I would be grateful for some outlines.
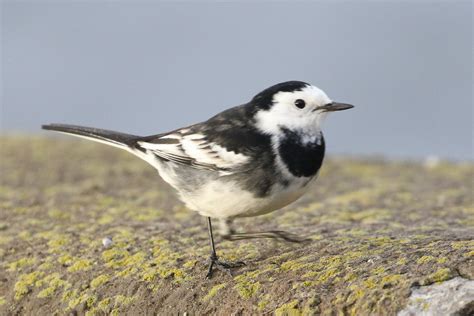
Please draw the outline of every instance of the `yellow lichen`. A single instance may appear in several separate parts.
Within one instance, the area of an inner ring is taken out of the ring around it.
[[[216,295],[220,289],[224,288],[226,285],[226,283],[222,283],[224,284],[219,284],[212,287],[211,290],[210,289],[208,293],[203,299],[203,301],[208,301]]]
[[[90,284],[92,288],[96,288],[106,283],[110,280],[110,277],[106,275],[100,275],[91,281]]]
[[[13,238],[9,236],[1,236],[0,234],[0,245],[2,244],[6,244],[10,243],[10,242]]]
[[[467,241],[456,241],[451,243],[451,247],[454,249],[469,248],[474,248],[474,241],[470,240],[465,240]]]
[[[69,254],[63,254],[65,255],[60,256],[57,260],[60,264],[65,265],[69,265],[73,262],[74,258]]]
[[[383,277],[381,280],[382,285],[391,284],[395,284],[399,282],[402,278],[402,275],[398,274],[394,274],[392,275],[388,275]]]
[[[106,266],[109,267],[119,267],[124,265],[124,259],[130,256],[129,252],[123,249],[120,249],[116,247],[106,250],[102,253],[102,259],[106,262]]]
[[[116,273],[116,276],[119,277],[126,277],[134,274],[138,272],[138,268],[136,267],[130,266]]]
[[[85,291],[80,294],[75,290],[73,293],[74,293],[68,303],[68,309],[74,309],[76,306],[85,302],[89,299],[89,296],[86,291]]]
[[[114,308],[110,313],[110,316],[119,316],[119,310],[118,308]]]
[[[117,295],[116,297],[115,295],[115,300],[114,307],[125,307],[131,304],[136,298],[135,296],[131,296]]]
[[[264,296],[262,300],[259,301],[257,306],[259,311],[263,311],[270,302],[270,297],[268,294]]]
[[[240,281],[242,282],[237,283],[234,288],[238,291],[239,295],[244,299],[248,299],[254,296],[259,290],[261,286],[259,282],[244,281]]]
[[[407,263],[407,259],[405,258],[400,258],[397,262],[398,265],[405,265]]]
[[[435,260],[436,259],[432,256],[426,255],[421,257],[417,260],[417,264],[423,264],[428,263]]]
[[[183,265],[184,268],[190,268],[194,267],[197,263],[199,261],[195,260],[190,260],[186,262]]]
[[[22,258],[16,261],[7,264],[7,271],[13,271],[20,270],[24,267],[30,266],[36,263],[37,259],[33,257],[34,258]]]
[[[61,279],[59,273],[54,273],[42,279],[42,283],[47,283],[48,287],[40,291],[37,296],[39,298],[45,298],[50,296],[56,292],[60,287],[67,288],[71,286],[68,282]]]
[[[6,301],[4,297],[2,296],[0,296],[0,306],[4,305],[5,303],[6,305]]]
[[[448,268],[442,268],[429,275],[426,282],[423,282],[427,284],[432,283],[437,283],[445,281],[452,277],[452,271]]]
[[[470,251],[464,254],[463,256],[466,257],[473,257],[474,255],[474,250]]]
[[[86,259],[79,259],[75,261],[73,265],[70,266],[67,270],[70,272],[84,271],[90,269],[90,268],[92,264],[90,260]]]
[[[372,271],[373,274],[381,274],[385,272],[387,270],[383,267],[379,267],[373,270]]]
[[[61,248],[66,245],[70,242],[68,237],[64,235],[59,235],[52,238],[52,239],[48,241],[49,251],[50,252],[55,253],[59,251],[60,251]]]
[[[443,258],[438,258],[437,261],[437,263],[442,264],[446,263],[448,259],[445,257],[441,257]]]
[[[85,302],[86,302],[86,307],[90,309],[91,308],[92,308],[94,304],[95,304],[97,300],[97,296],[93,295],[87,298]]]
[[[110,298],[106,298],[102,300],[97,304],[97,306],[101,311],[106,312],[110,307],[111,300]]]
[[[291,260],[287,261],[280,266],[280,269],[283,271],[295,271],[300,270],[307,267],[309,265],[306,263],[299,262],[302,260],[300,259],[297,260]]]
[[[18,280],[15,284],[14,289],[15,294],[14,297],[16,300],[22,299],[21,298],[28,293],[33,285],[37,282],[40,277],[44,275],[44,272],[39,271],[35,271],[28,274],[20,275],[20,276]]]
[[[299,303],[299,301],[298,300],[294,300],[290,302],[282,305],[278,308],[275,310],[274,314],[277,316],[292,316],[301,315],[300,311],[297,307]]]
[[[39,271],[40,270],[43,270],[44,271],[52,269],[54,267],[52,263],[50,262],[45,262],[38,266]]]

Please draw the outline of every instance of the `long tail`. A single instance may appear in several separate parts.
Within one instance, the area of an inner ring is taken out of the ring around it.
[[[140,136],[132,135],[113,131],[94,128],[73,125],[59,124],[48,124],[41,127],[46,130],[50,130],[72,135],[75,136],[84,138],[109,145],[124,149],[136,154],[136,141],[141,138]]]

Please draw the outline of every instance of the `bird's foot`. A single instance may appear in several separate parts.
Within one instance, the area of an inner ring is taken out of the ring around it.
[[[219,260],[217,256],[215,255],[211,255],[210,260],[208,271],[206,278],[209,279],[212,277],[214,271],[214,267],[221,271],[222,271],[232,276],[231,269],[241,267],[245,265],[245,263],[241,261],[233,262],[227,262]]]
[[[258,232],[234,233],[228,235],[224,235],[223,238],[229,240],[235,241],[236,240],[252,239],[259,238],[270,238],[282,240],[287,242],[300,243],[307,242],[312,239],[303,238],[295,234],[283,231],[273,230],[274,231]]]

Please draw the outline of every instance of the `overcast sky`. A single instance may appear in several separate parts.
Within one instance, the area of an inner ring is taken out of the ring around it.
[[[232,2],[48,1],[2,1],[2,70],[1,131],[39,133],[40,124],[52,122],[71,123],[118,130],[138,134],[155,134],[203,120],[226,108],[246,102],[256,93],[272,84],[293,79],[306,81],[321,87],[334,100],[355,104],[355,109],[330,115],[324,129],[330,154],[382,154],[389,157],[420,158],[432,155],[455,159],[473,159],[472,38],[472,1],[398,1],[258,2]]]

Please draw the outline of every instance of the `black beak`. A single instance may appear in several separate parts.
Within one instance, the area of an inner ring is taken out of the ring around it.
[[[323,110],[323,112],[327,112],[340,111],[350,109],[354,107],[353,105],[349,104],[333,102],[322,106],[317,107],[315,110]]]

